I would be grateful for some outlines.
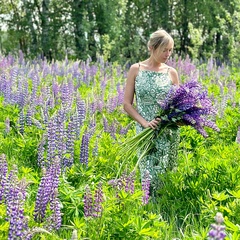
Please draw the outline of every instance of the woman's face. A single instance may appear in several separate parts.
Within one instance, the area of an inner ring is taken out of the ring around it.
[[[159,63],[164,63],[168,60],[172,53],[173,49],[173,44],[171,41],[169,44],[165,46],[152,51],[152,55],[155,61]]]

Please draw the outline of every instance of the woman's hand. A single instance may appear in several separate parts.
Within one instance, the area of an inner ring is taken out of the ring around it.
[[[149,122],[147,122],[145,126],[142,127],[147,128],[149,127],[153,129],[156,129],[161,121],[161,118],[156,117],[156,118],[152,120]]]

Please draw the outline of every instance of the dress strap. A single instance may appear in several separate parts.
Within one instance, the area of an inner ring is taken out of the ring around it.
[[[139,63],[139,71],[141,66],[141,65],[139,61],[138,65]]]

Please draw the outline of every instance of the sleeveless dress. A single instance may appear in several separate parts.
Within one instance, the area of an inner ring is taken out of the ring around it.
[[[157,190],[162,187],[163,182],[160,181],[159,175],[164,172],[168,169],[172,169],[175,165],[177,157],[177,154],[180,136],[178,127],[173,128],[167,128],[155,141],[155,148],[152,152],[147,155],[140,161],[139,166],[141,175],[141,179],[145,179],[147,173],[150,179],[150,194],[153,198],[157,196]],[[135,85],[136,105],[138,113],[144,118],[148,121],[150,121],[159,115],[159,106],[157,101],[163,101],[171,87],[172,83],[168,72],[169,68],[164,72],[157,72],[146,70],[141,70],[139,64],[139,71],[137,76],[135,80]],[[138,133],[144,129],[141,125],[137,123],[136,128],[136,132]]]

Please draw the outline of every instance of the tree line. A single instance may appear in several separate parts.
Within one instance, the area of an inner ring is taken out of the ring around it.
[[[175,41],[175,54],[182,56],[188,55],[192,58],[202,60],[212,57],[224,62],[239,63],[238,56],[240,52],[240,1],[236,0],[13,0],[5,0],[1,3],[0,10],[1,33],[0,38],[0,50],[2,55],[13,54],[21,50],[28,59],[40,56],[49,60],[61,60],[65,58],[85,60],[89,58],[94,60],[101,55],[105,60],[123,62],[129,61],[134,62],[145,58],[148,54],[146,45],[150,34],[160,28],[167,30],[173,37]]]

